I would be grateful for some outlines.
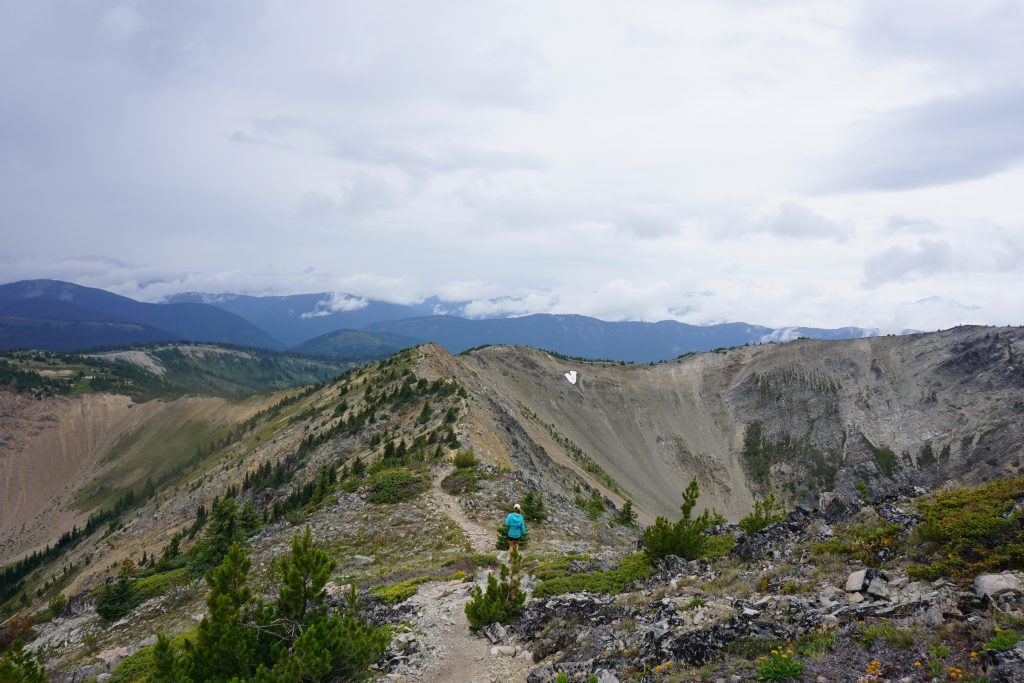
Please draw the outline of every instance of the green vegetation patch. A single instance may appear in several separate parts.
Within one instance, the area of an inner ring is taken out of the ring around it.
[[[770,484],[770,473],[772,465],[779,462],[790,463],[806,463],[805,470],[812,489],[822,491],[832,490],[837,469],[827,456],[813,447],[808,437],[798,438],[788,434],[784,434],[774,439],[766,437],[762,421],[756,420],[746,426],[741,454],[745,470],[753,482],[763,489],[767,489]]]
[[[887,447],[883,446],[873,450],[873,457],[880,470],[888,477],[892,477],[895,471],[897,463],[897,457],[894,451]]]
[[[474,468],[475,469],[458,469],[447,476],[441,481],[441,488],[451,495],[460,495],[466,493],[476,492],[480,490],[480,482],[489,478],[487,474]]]
[[[533,592],[533,597],[542,597],[580,591],[614,594],[621,593],[627,586],[635,581],[646,579],[652,575],[653,571],[649,558],[643,553],[636,553],[623,558],[618,569],[603,571],[574,574],[545,580],[536,586]]]
[[[369,493],[369,500],[374,503],[384,504],[397,503],[417,496],[425,491],[429,487],[425,477],[404,469],[388,469],[376,472],[370,476],[366,482]]]
[[[415,595],[420,584],[431,581],[433,577],[427,576],[423,576],[392,584],[383,584],[371,589],[370,593],[377,596],[384,602],[390,604],[394,604],[402,602]]]
[[[876,567],[880,564],[878,558],[883,550],[899,546],[907,533],[898,525],[889,523],[882,519],[877,519],[869,522],[838,528],[835,537],[814,546],[814,554],[832,554],[846,559],[851,558],[869,567]]]
[[[1005,569],[1018,569],[1024,567],[1024,517],[1018,506],[1024,499],[1024,477],[995,481],[986,485],[937,494],[933,499],[919,502],[918,509],[923,519],[916,528],[916,537],[922,544],[920,563],[910,567],[909,573],[916,578],[934,579],[945,575],[964,581],[980,573]]]

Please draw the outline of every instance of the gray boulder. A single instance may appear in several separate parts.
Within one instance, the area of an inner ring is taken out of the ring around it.
[[[990,574],[980,575],[975,578],[972,586],[975,593],[978,597],[985,598],[994,598],[1009,593],[1017,593],[1021,591],[1021,582],[1015,575],[1007,573],[1002,574]]]

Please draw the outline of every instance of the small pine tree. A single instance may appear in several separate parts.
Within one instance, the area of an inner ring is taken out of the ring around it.
[[[721,517],[706,508],[701,515],[694,517],[693,513],[700,491],[695,477],[682,494],[683,500],[681,507],[682,518],[673,524],[663,517],[658,517],[653,525],[644,530],[643,540],[645,549],[652,557],[659,558],[668,555],[674,555],[690,560],[699,558],[703,553],[707,544],[706,531]]]
[[[195,552],[196,569],[203,570],[215,567],[219,564],[227,554],[233,544],[238,543],[243,544],[247,542],[247,537],[239,518],[238,507],[234,500],[226,498],[217,502],[213,505],[208,524],[202,540],[197,546]]]
[[[41,654],[25,651],[22,640],[17,639],[8,650],[0,654],[0,683],[48,683],[49,679],[45,673]]]
[[[500,580],[496,578],[493,572],[488,576],[486,592],[478,586],[473,589],[472,598],[464,607],[471,630],[475,631],[493,623],[509,623],[515,619],[525,604],[525,593],[520,589],[518,576],[521,569],[521,559],[518,552],[512,551],[509,565],[502,564],[500,572]]]
[[[617,519],[618,522],[626,526],[633,526],[636,522],[636,513],[633,509],[632,501],[627,499],[624,503],[618,514]]]
[[[239,514],[239,523],[244,534],[248,537],[252,536],[258,532],[262,526],[262,522],[253,505],[252,500],[246,500]]]
[[[158,566],[165,567],[180,554],[180,537],[176,534],[171,540],[165,548],[158,563]]]
[[[182,666],[192,681],[229,680],[233,677],[248,677],[251,669],[250,663],[258,661],[257,632],[241,623],[241,619],[251,607],[253,595],[246,582],[251,563],[240,543],[235,542],[229,548],[220,564],[205,575],[210,589],[206,600],[208,613],[199,624],[194,641],[187,641]]]
[[[422,409],[418,417],[417,422],[420,424],[426,424],[429,420],[432,414],[432,410],[429,401],[425,401]]]
[[[351,471],[353,478],[360,479],[364,477],[366,472],[366,466],[361,459],[361,457],[357,456],[352,463]]]
[[[754,509],[751,513],[740,520],[739,525],[742,530],[748,534],[753,534],[762,530],[772,523],[781,520],[785,517],[785,510],[781,503],[777,501],[773,493],[769,493],[763,500],[754,502]]]
[[[524,518],[529,521],[538,522],[544,521],[547,517],[547,512],[544,506],[542,495],[539,491],[529,491],[524,496],[522,502],[522,509]]]
[[[104,586],[96,600],[96,610],[98,615],[106,621],[112,621],[121,618],[130,612],[137,605],[137,598],[128,574],[122,573],[116,582]]]

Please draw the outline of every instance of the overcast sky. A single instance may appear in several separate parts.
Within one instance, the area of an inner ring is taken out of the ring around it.
[[[788,2],[784,0],[653,2],[343,2],[6,0],[0,25],[0,281],[53,276],[151,301],[179,291],[274,293],[334,291],[409,303],[430,296],[471,301],[474,314],[556,312],[620,319],[931,329],[969,322],[1024,324],[1024,3],[1017,1]]]

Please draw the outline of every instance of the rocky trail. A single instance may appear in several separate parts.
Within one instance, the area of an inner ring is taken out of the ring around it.
[[[491,628],[489,638],[471,633],[465,613],[465,605],[470,600],[473,584],[457,581],[439,581],[424,584],[416,594],[408,600],[412,630],[399,637],[392,646],[395,656],[408,658],[408,663],[402,663],[386,676],[387,680],[410,681],[449,681],[453,683],[488,683],[499,681],[514,683],[524,682],[533,666],[531,653],[509,643],[504,630]],[[444,491],[439,482],[453,470],[449,467],[438,470],[433,482],[433,494],[447,516],[464,530],[474,551],[480,553],[493,552],[493,532],[467,516],[456,497]],[[484,585],[487,573],[481,572],[476,578],[477,584]]]
[[[446,492],[441,485],[441,481],[455,469],[447,466],[438,470],[433,481],[432,492],[435,498],[440,504],[445,514],[465,532],[474,552],[483,553],[490,553],[494,551],[494,531],[471,519],[466,513],[459,502],[458,498]]]

